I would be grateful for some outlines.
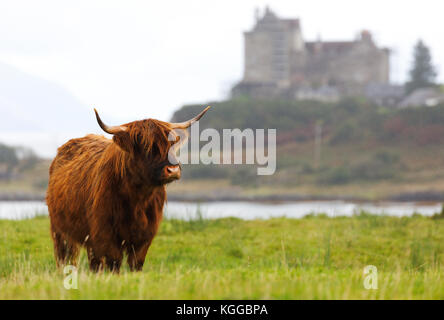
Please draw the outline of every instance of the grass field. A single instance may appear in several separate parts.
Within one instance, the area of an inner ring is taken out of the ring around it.
[[[363,214],[354,217],[329,218],[322,216],[309,216],[302,219],[291,219],[283,218],[264,220],[245,221],[233,218],[214,220],[197,219],[189,221],[165,220],[148,254],[143,273],[130,273],[125,265],[120,275],[105,273],[96,275],[89,273],[84,250],[80,258],[77,290],[66,290],[63,285],[65,275],[55,267],[49,231],[49,220],[45,217],[19,221],[0,221],[0,299],[444,299],[444,220],[427,218],[418,216],[400,218],[382,217]],[[378,290],[368,290],[364,288],[364,268],[369,264],[378,268]]]

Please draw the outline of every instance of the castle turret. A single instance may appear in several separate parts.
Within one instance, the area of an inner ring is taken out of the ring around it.
[[[291,56],[294,51],[302,51],[304,47],[298,19],[280,19],[267,7],[263,16],[257,20],[256,24],[252,30],[244,33],[245,41],[245,62],[244,81],[250,83],[267,83],[282,87],[288,86],[290,82]]]

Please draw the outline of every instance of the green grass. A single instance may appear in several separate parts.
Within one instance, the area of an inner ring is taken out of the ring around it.
[[[401,218],[383,217],[362,214],[354,217],[328,218],[324,216],[308,216],[302,219],[290,219],[284,218],[248,221],[231,218],[214,220],[197,219],[190,221],[164,220],[148,254],[143,273],[130,273],[126,265],[119,275],[104,273],[96,275],[89,272],[84,251],[80,256],[78,290],[66,290],[63,285],[64,275],[62,270],[56,270],[49,233],[49,220],[45,217],[19,221],[0,221],[0,299],[444,299],[444,220],[427,218],[418,216]],[[375,265],[378,269],[378,290],[366,290],[363,285],[364,279],[363,268],[368,265]]]

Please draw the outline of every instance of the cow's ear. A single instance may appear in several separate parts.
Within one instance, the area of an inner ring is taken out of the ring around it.
[[[123,150],[127,152],[131,152],[133,149],[133,144],[131,140],[130,135],[126,132],[120,132],[113,135],[113,141]]]

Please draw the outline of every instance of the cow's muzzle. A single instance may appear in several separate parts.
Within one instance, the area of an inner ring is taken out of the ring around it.
[[[166,166],[164,167],[164,171],[163,173],[166,180],[168,180],[168,182],[178,179],[180,179],[181,174],[181,170],[179,165],[169,165],[171,166]]]

